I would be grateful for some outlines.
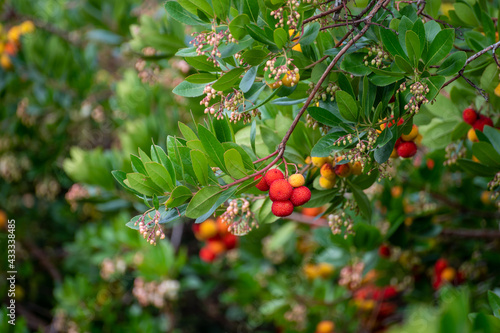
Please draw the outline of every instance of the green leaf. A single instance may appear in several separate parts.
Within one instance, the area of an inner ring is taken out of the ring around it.
[[[169,1],[165,3],[165,8],[170,17],[181,23],[189,25],[204,25],[206,24],[197,17],[186,10],[176,1]]]
[[[244,52],[242,55],[243,60],[252,66],[257,66],[261,64],[267,57],[268,53],[262,50],[258,49],[254,49]]]
[[[274,30],[273,36],[274,42],[279,49],[283,48],[288,42],[288,35],[283,28],[278,28]]]
[[[341,116],[348,121],[357,122],[359,114],[359,110],[356,102],[349,93],[342,91],[337,91],[335,95],[336,100],[338,105]]]
[[[269,244],[269,248],[272,252],[282,248],[293,239],[296,235],[297,224],[292,222],[288,222],[280,227],[276,230],[275,230],[271,236]]]
[[[432,101],[437,95],[441,89],[446,80],[444,76],[432,76],[426,80],[428,84],[429,92],[428,94],[427,92],[426,98],[430,101]]]
[[[152,200],[154,208],[157,210],[159,209],[159,202],[158,198],[156,194],[154,194]]]
[[[179,129],[181,132],[183,136],[187,141],[194,140],[198,140],[198,138],[194,131],[188,126],[185,124],[179,121],[178,124]]]
[[[228,142],[234,142],[233,135],[228,118],[225,117],[221,119],[214,119],[212,120],[213,128],[217,138],[221,143]]]
[[[432,20],[427,22],[424,25],[425,31],[425,35],[428,42],[432,42],[437,34],[441,31],[441,28],[439,24],[435,21]]]
[[[488,138],[492,145],[499,154],[500,154],[500,130],[489,126],[484,126],[483,131],[484,135]]]
[[[384,46],[388,51],[390,53],[394,56],[398,55],[407,60],[408,58],[404,51],[403,50],[396,35],[393,31],[386,29],[381,29],[380,32],[381,38]]]
[[[498,169],[500,166],[500,156],[493,147],[492,144],[485,142],[477,142],[473,144],[472,149],[473,154],[481,163],[491,167],[495,167]]]
[[[222,144],[225,151],[226,151],[230,149],[235,149],[241,155],[245,168],[249,170],[254,170],[255,168],[251,158],[247,152],[242,147],[237,144],[233,142],[226,142],[222,143]]]
[[[229,24],[229,29],[232,35],[235,39],[240,40],[247,35],[247,31],[246,26],[250,23],[250,19],[247,14],[243,14],[236,16]]]
[[[155,162],[145,162],[145,167],[152,181],[158,185],[163,191],[169,192],[173,189],[174,185],[172,179],[167,170],[163,165]]]
[[[407,61],[398,55],[396,55],[395,58],[395,62],[398,68],[406,73],[411,74],[413,74],[414,73],[414,69],[412,65]],[[391,75],[394,77],[398,77],[402,74],[397,73],[393,73],[397,75]]]
[[[352,96],[355,100],[357,95],[356,95],[350,81],[344,73],[338,73],[338,79],[337,83],[341,90],[348,93]]]
[[[415,67],[418,65],[418,62],[422,53],[422,47],[421,47],[418,35],[413,31],[412,32],[411,30],[406,32],[406,38],[405,38],[408,55],[411,64]]]
[[[451,140],[454,141],[455,141],[465,136],[470,128],[470,125],[464,122],[461,122],[457,124],[457,125],[453,130],[453,131],[451,134]]]
[[[128,173],[127,176],[126,183],[128,186],[142,194],[150,196],[154,194],[164,195],[163,194],[162,190],[148,177],[142,174],[138,173]]]
[[[464,159],[458,159],[457,162],[458,166],[464,170],[465,171],[474,176],[487,177],[492,177],[497,173],[497,169],[485,166],[479,163],[473,162],[472,160]]]
[[[259,4],[258,0],[241,0],[242,5],[243,13],[247,14],[250,19],[254,22],[257,22],[259,14]]]
[[[334,132],[328,134],[324,136],[316,143],[311,152],[311,156],[318,157],[328,157],[332,152],[342,150],[345,146],[338,146],[333,144],[341,137],[345,135],[345,132]]]
[[[203,222],[211,216],[212,216],[216,209],[226,202],[236,191],[238,187],[233,187],[229,189],[224,191],[223,191],[221,195],[213,206],[204,214],[198,217],[195,221],[195,223],[201,223]]]
[[[351,188],[353,195],[354,198],[357,204],[361,214],[364,217],[369,221],[371,221],[372,215],[372,210],[369,199],[368,198],[366,194],[360,189],[351,183]]]
[[[196,15],[201,16],[198,14],[200,10],[201,11],[203,16],[204,15],[208,17],[213,17],[213,10],[212,8],[207,1],[203,0],[178,0],[179,4],[187,10],[192,13]]]
[[[197,84],[191,83],[187,81],[183,81],[173,89],[172,92],[177,95],[184,97],[195,97],[203,95],[203,92],[206,86],[206,84]]]
[[[255,67],[252,67],[248,70],[247,71],[240,82],[239,87],[243,93],[245,93],[249,91],[255,81],[255,80],[257,73],[258,67],[254,66]]]
[[[321,26],[319,22],[316,22],[309,24],[305,27],[303,35],[301,36],[299,41],[302,46],[304,46],[312,44],[317,37]]]
[[[200,139],[207,154],[216,164],[222,171],[227,172],[224,161],[224,149],[221,143],[217,139],[214,134],[207,129],[201,125],[198,125],[198,132]]]
[[[181,180],[185,179],[184,178],[184,171],[180,154],[177,145],[179,144],[176,138],[172,136],[168,136],[167,139],[167,144],[168,156],[172,163],[172,167],[174,168],[176,176],[176,179]],[[168,167],[166,166],[166,167],[168,171]]]
[[[500,298],[498,295],[491,291],[488,291],[488,300],[494,316],[500,319]]]
[[[255,145],[256,139],[256,121],[255,118],[252,122],[250,132],[250,139],[251,147],[253,152],[256,153],[256,149]]]
[[[494,91],[494,90],[499,83],[499,69],[496,64],[497,63],[491,63],[490,65],[485,68],[482,75],[480,79],[479,86],[483,89],[487,91]]]
[[[382,87],[387,86],[404,78],[404,75],[396,76],[392,76],[374,75],[370,75],[369,78],[370,80],[374,85]]]
[[[363,59],[364,55],[360,53],[353,53],[345,55],[344,59],[340,65],[341,69],[354,75],[361,76],[369,74],[371,71],[370,67],[365,66]]]
[[[272,45],[275,46],[273,39],[272,40],[273,36],[268,36],[263,29],[254,24],[250,24],[246,26],[248,32],[251,37],[257,41],[268,45]]]
[[[440,31],[433,40],[430,45],[428,50],[427,57],[426,66],[432,66],[438,63],[448,55],[453,47],[455,37],[455,33],[454,29],[449,28]]]
[[[368,225],[364,223],[358,223],[354,228],[353,245],[359,250],[369,251],[373,250],[379,246],[382,240],[382,236],[379,230],[374,226]]]
[[[303,207],[309,208],[320,207],[330,202],[335,196],[338,192],[338,188],[334,188],[336,189],[326,190],[312,190],[311,193],[311,199],[305,204],[301,206]]]
[[[448,76],[455,75],[459,70],[463,68],[466,62],[467,58],[466,52],[461,51],[453,53],[449,56],[446,59],[440,66],[438,70],[437,69],[437,74],[444,76]]]
[[[114,170],[111,172],[113,176],[121,186],[133,193],[138,195],[142,195],[140,193],[130,187],[124,182],[126,179],[126,173],[122,171],[118,170]]]
[[[217,18],[221,20],[225,20],[227,16],[229,8],[230,8],[230,0],[212,0],[212,6],[214,10],[214,13]]]
[[[229,89],[234,86],[234,83],[239,79],[241,74],[245,71],[244,68],[242,68],[238,67],[233,69],[226,73],[215,82],[212,86],[212,88],[218,91],[223,91]]]
[[[216,80],[217,80],[217,76],[215,74],[205,73],[200,73],[198,74],[194,74],[187,77],[184,79],[188,82],[196,84],[205,84],[210,83]]]
[[[236,149],[230,149],[224,153],[224,158],[225,164],[229,174],[230,175],[234,178],[238,179],[242,178],[246,176],[246,172],[241,155],[239,153]]]
[[[151,160],[149,156],[140,148],[137,150],[139,151],[139,155],[143,163],[150,162]]]
[[[205,56],[201,55],[201,56],[190,57],[186,57],[185,59],[188,64],[189,64],[194,68],[198,70],[210,72],[215,72],[220,70],[214,66],[214,63],[208,60],[207,56]]]
[[[343,121],[336,116],[330,111],[322,108],[313,106],[314,107],[309,107],[307,110],[311,117],[315,119],[317,121],[325,125],[332,127],[339,126],[342,122]]]
[[[412,28],[412,31],[416,33],[418,37],[421,50],[421,54],[422,56],[422,52],[426,49],[427,43],[427,42],[425,34],[425,28],[423,23],[421,19],[417,19],[414,24]]]
[[[381,164],[387,161],[389,158],[394,148],[396,139],[392,132],[389,128],[384,129],[384,131],[386,131],[387,135],[391,134],[392,138],[385,144],[374,151],[374,158],[377,163]]]
[[[142,160],[138,157],[135,155],[132,154],[130,155],[132,168],[134,172],[140,173],[144,175],[147,175],[147,172],[144,166],[144,164]]]
[[[185,186],[178,186],[173,189],[173,190],[168,200],[166,201],[165,206],[171,208],[177,207],[187,201],[192,195],[191,191]]]
[[[176,181],[176,171],[174,166],[171,160],[170,156],[165,156],[165,159],[161,161],[163,165],[166,169],[171,178],[173,184],[175,185]]]
[[[191,150],[190,153],[194,171],[198,180],[202,186],[207,186],[208,184],[208,169],[209,167],[207,159],[204,153],[198,150]]]
[[[215,204],[223,191],[220,187],[216,186],[207,186],[198,191],[195,195],[191,200],[186,210],[186,217],[193,218],[197,218],[202,215],[209,211],[211,207]]]
[[[480,25],[475,15],[473,10],[468,4],[464,3],[455,3],[454,5],[455,13],[461,21],[465,23],[469,26],[476,27]]]
[[[369,175],[365,173],[362,174],[354,178],[352,182],[354,185],[360,189],[364,190],[368,188],[376,182],[379,176],[379,173],[377,169],[375,169]]]

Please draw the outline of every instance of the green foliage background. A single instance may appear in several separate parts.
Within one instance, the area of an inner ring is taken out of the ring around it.
[[[461,110],[472,104],[480,107],[485,101],[468,83],[457,81],[446,89],[451,99],[440,95],[413,120],[424,134],[423,143],[430,151],[417,163],[403,161],[394,179],[382,181],[376,192],[365,195],[363,183],[376,181],[355,177],[353,188],[359,188],[358,202],[378,202],[360,208],[365,219],[353,213],[356,235],[345,240],[324,227],[314,229],[299,223],[275,219],[269,215],[269,201],[262,200],[256,214],[267,222],[241,239],[236,252],[207,265],[198,258],[199,244],[190,229],[191,219],[183,218],[167,223],[167,239],[153,248],[134,230],[124,226],[132,217],[147,210],[147,204],[115,182],[111,171],[135,172],[131,154],[150,153],[152,143],[168,151],[168,141],[191,132],[177,122],[188,124],[201,137],[207,123],[200,102],[200,84],[189,82],[198,78],[184,24],[191,33],[202,22],[196,3],[186,15],[187,1],[164,3],[138,0],[72,1],[55,0],[5,1],[0,14],[4,28],[32,19],[37,27],[34,33],[23,36],[20,51],[13,60],[14,69],[0,71],[0,209],[16,222],[17,326],[8,326],[3,306],[0,332],[48,331],[109,332],[297,332],[314,332],[319,320],[334,320],[340,332],[361,332],[365,316],[357,309],[348,290],[338,285],[341,268],[363,261],[365,273],[374,268],[381,272],[380,285],[414,279],[397,300],[398,314],[389,320],[390,332],[422,332],[421,322],[425,322],[425,332],[498,332],[500,319],[498,240],[470,238],[457,240],[443,235],[443,228],[498,229],[498,208],[479,199],[500,164],[494,153],[498,143],[493,135],[480,137],[489,147],[467,144],[467,155],[459,166],[443,167],[446,145],[462,138],[468,129],[461,121]],[[283,93],[262,107],[262,119],[253,131],[251,126],[231,125],[229,135],[252,159],[272,153],[297,113],[308,88],[304,82],[293,91]],[[457,47],[479,51],[492,42],[488,25],[466,12],[477,2],[491,10],[483,15],[498,17],[499,1],[458,1],[449,22],[466,30]],[[323,102],[309,113],[316,120],[333,127],[343,118],[356,121],[347,112],[369,72],[359,66],[360,56],[354,52],[343,59],[341,69],[354,75],[342,106],[334,112]],[[300,165],[315,148],[316,156],[328,155],[335,132],[324,136],[301,123],[290,139],[285,158]],[[141,304],[133,291],[138,278],[149,282],[178,281],[177,297],[160,306]],[[334,55],[333,36],[318,35],[319,26],[311,24],[301,42],[303,54],[293,53],[302,69],[318,57],[317,52]],[[490,95],[489,108],[497,117],[500,100],[493,92],[498,83],[498,69],[491,59],[479,61],[466,73]],[[469,272],[464,285],[432,290],[432,266],[440,256]],[[257,36],[257,30],[246,33],[236,19],[230,31],[239,38],[241,50],[253,43],[250,36],[272,48],[289,36]],[[326,262],[336,267],[333,275],[326,279],[307,279],[302,268],[308,263]],[[459,54],[445,65],[449,51],[443,52],[439,78],[449,77],[458,71],[466,59]],[[397,75],[374,70],[369,79],[374,87],[399,80],[407,74],[393,68]],[[298,306],[307,306],[307,315],[301,325],[286,314]],[[376,254],[381,244],[389,244],[398,254],[389,261]],[[257,64],[263,59],[261,46],[246,54],[246,63]],[[6,263],[6,227],[0,226],[2,269]],[[84,195],[74,200],[67,196],[75,183],[85,188]],[[315,82],[325,67],[319,66],[301,76]],[[429,2],[426,12],[445,20],[436,2]],[[196,219],[216,202],[206,206],[185,214]],[[397,37],[380,30],[382,44],[392,53],[386,41]],[[254,100],[266,101],[273,93],[262,89]],[[303,254],[297,249],[306,241],[317,245]],[[1,301],[7,301],[7,284],[0,284]],[[234,85],[234,81],[218,81],[221,91]],[[316,203],[328,203],[324,199],[316,185]],[[256,7],[244,6],[242,11],[251,17]],[[401,196],[390,195],[397,185],[403,190]],[[470,162],[473,150],[482,163]],[[378,39],[377,35],[368,35],[365,44]],[[227,15],[237,18],[236,6]],[[200,179],[193,168],[192,183]],[[154,55],[147,54],[149,46],[157,50]],[[217,8],[225,12],[224,1]],[[343,81],[335,74],[331,81]]]

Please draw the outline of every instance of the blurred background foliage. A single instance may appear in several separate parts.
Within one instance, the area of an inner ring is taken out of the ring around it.
[[[320,320],[333,320],[342,332],[375,331],[408,318],[403,327],[393,327],[391,332],[498,332],[498,299],[485,293],[499,287],[500,265],[498,240],[469,239],[457,242],[453,235],[440,234],[445,227],[496,228],[497,209],[483,194],[487,181],[442,167],[444,149],[434,151],[433,155],[402,163],[395,179],[381,183],[370,194],[381,214],[379,228],[362,224],[352,240],[332,235],[328,228],[315,228],[293,222],[266,224],[239,239],[238,247],[208,265],[197,256],[201,244],[190,229],[191,220],[170,224],[166,239],[153,248],[124,223],[146,207],[116,185],[110,171],[130,169],[130,153],[137,154],[137,148],[148,151],[152,141],[164,147],[167,135],[179,135],[177,123],[198,121],[204,113],[196,98],[184,99],[169,92],[192,71],[184,59],[173,57],[179,48],[186,47],[189,39],[184,26],[169,18],[159,1],[149,0],[36,0],[8,0],[1,5],[2,34],[25,21],[33,21],[36,30],[21,36],[19,51],[11,58],[11,68],[0,69],[0,240],[5,244],[7,219],[16,219],[17,255],[17,327],[7,325],[1,312],[0,332],[314,332]],[[433,288],[434,263],[442,257],[464,277],[443,288]],[[398,292],[382,303],[372,294],[375,289],[396,284]],[[264,117],[275,118],[279,106],[270,105],[263,111]],[[387,315],[372,316],[374,306],[388,305]],[[7,285],[1,276],[0,293],[5,301]],[[351,283],[364,287],[365,294],[352,292]],[[390,245],[390,255],[380,256],[380,247]],[[291,117],[292,107],[280,107],[279,111]],[[357,270],[359,281],[344,281]],[[0,256],[6,258],[6,246],[1,245]],[[387,220],[398,226],[389,230]]]

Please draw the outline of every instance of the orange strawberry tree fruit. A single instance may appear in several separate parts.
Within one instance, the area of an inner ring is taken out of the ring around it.
[[[497,128],[500,99],[498,91],[500,64],[498,58],[500,43],[496,38],[499,27],[491,15],[499,9],[488,1],[462,2],[445,16],[440,13],[440,1],[395,1],[373,0],[362,6],[346,1],[246,0],[196,1],[168,1],[164,7],[171,18],[190,27],[189,46],[178,50],[175,56],[182,57],[192,68],[192,73],[173,89],[174,94],[198,101],[206,116],[204,121],[190,125],[178,123],[182,137],[169,136],[165,143],[153,144],[150,151],[131,156],[132,172],[114,171],[113,175],[119,183],[151,208],[127,224],[136,229],[153,245],[162,234],[161,225],[184,216],[200,223],[215,215],[220,216],[234,234],[243,235],[263,223],[272,223],[282,217],[294,218],[294,207],[327,207],[321,214],[328,218],[332,231],[348,237],[357,233],[375,241],[364,246],[376,249],[381,243],[380,232],[368,224],[383,213],[375,208],[365,190],[383,178],[392,179],[406,159],[421,159],[428,151],[446,154],[446,166],[489,178],[492,194],[498,193],[500,181],[500,132]],[[472,108],[464,122],[461,115],[466,108]],[[471,127],[474,132],[474,143],[467,139]],[[300,186],[289,183],[298,177]],[[293,192],[301,199],[292,200]]]

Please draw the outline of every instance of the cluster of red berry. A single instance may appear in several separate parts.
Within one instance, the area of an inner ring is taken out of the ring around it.
[[[196,238],[201,241],[206,241],[206,244],[200,249],[199,255],[202,260],[206,262],[212,262],[219,256],[228,250],[236,248],[238,241],[237,237],[229,232],[227,226],[220,217],[216,221],[212,219],[208,219],[200,224],[193,224],[192,229]]]
[[[479,141],[476,134],[475,130],[483,131],[485,125],[493,127],[493,121],[489,117],[482,115],[478,114],[473,108],[468,108],[463,111],[462,116],[464,121],[468,124],[472,126],[468,133],[468,137],[470,141],[475,142]]]
[[[377,318],[383,318],[387,317],[395,312],[397,308],[397,304],[395,303],[395,299],[398,295],[398,291],[392,286],[379,287],[373,284],[368,284],[355,291],[353,296],[354,298],[354,302],[360,310],[369,312],[369,313],[377,307]]]
[[[409,134],[402,134],[397,140],[394,148],[391,154],[391,158],[398,158],[396,157],[408,158],[412,157],[416,154],[417,150],[417,146],[416,142],[420,141],[422,137],[419,133],[418,127],[416,125],[412,125],[412,128]],[[404,122],[402,117],[398,122],[397,126],[401,126]],[[394,119],[391,123],[390,121],[388,125],[390,128],[395,123]],[[380,128],[382,131],[385,127],[385,124],[382,124]]]
[[[273,201],[272,208],[272,212],[275,216],[282,217],[289,216],[293,211],[294,207],[300,206],[308,202],[311,197],[311,191],[305,185],[305,180],[302,174],[293,174],[286,180],[283,172],[278,169],[271,169],[263,176],[258,174],[253,180],[262,179],[255,185],[258,189],[265,192],[269,191],[269,198]]]
[[[441,258],[436,261],[434,267],[433,288],[436,290],[447,283],[450,283],[454,285],[459,285],[465,281],[465,277],[463,273],[459,271],[458,273],[455,268],[451,267],[446,259]]]

